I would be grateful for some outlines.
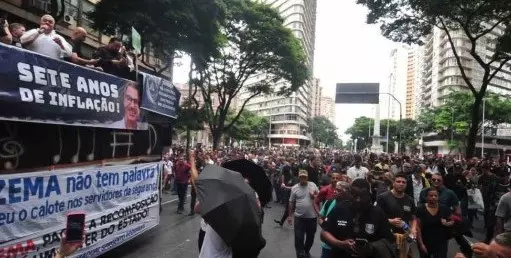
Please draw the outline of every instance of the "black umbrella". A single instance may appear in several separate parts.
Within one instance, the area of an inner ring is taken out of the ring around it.
[[[226,243],[234,249],[259,250],[264,246],[260,227],[261,223],[259,211],[256,201],[255,192],[250,186],[246,184],[241,174],[215,165],[207,165],[200,175],[196,183],[196,188],[198,197],[200,204],[200,211],[204,219],[218,234]]]
[[[263,168],[255,163],[245,159],[239,159],[226,162],[222,165],[223,167],[240,173],[243,177],[248,179],[251,187],[256,191],[259,197],[260,202],[263,207],[272,200],[272,185],[270,180],[266,174]]]

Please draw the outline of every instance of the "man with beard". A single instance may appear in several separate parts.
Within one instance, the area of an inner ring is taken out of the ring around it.
[[[391,232],[390,225],[384,212],[381,208],[371,204],[370,187],[369,183],[364,179],[355,179],[352,184],[350,190],[352,201],[346,201],[338,202],[334,208],[325,220],[321,234],[321,239],[327,243],[332,249],[331,258],[371,257],[386,257],[382,254],[373,255],[373,249],[376,242],[384,241],[394,243],[394,237]]]
[[[378,196],[376,203],[385,213],[389,219],[388,220],[392,227],[392,231],[396,237],[396,241],[399,251],[399,258],[407,258],[410,246],[406,239],[408,238],[415,239],[417,230],[416,231],[417,225],[415,217],[416,207],[413,198],[406,194],[405,191],[407,184],[407,179],[404,173],[399,173],[394,178],[392,190],[386,192]]]

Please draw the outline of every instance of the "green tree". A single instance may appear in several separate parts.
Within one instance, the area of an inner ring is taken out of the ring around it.
[[[338,149],[342,149],[344,148],[344,144],[342,139],[338,138],[334,143],[332,147]]]
[[[371,144],[371,140],[370,140],[373,135],[374,120],[375,119],[363,116],[355,119],[355,121],[353,125],[345,131],[345,134],[349,134],[353,140],[357,138],[357,149],[363,149],[367,147]]]
[[[220,42],[219,37],[219,26],[222,21],[224,6],[217,1],[205,0],[104,0],[96,4],[94,11],[87,14],[93,22],[92,28],[107,35],[131,35],[131,27],[135,28],[141,35],[142,54],[151,53],[162,61],[164,65],[157,67],[152,67],[157,74],[171,67],[174,53],[179,50],[189,53],[196,62],[204,63],[211,56],[217,55]],[[146,55],[142,55],[142,62],[151,68]]]
[[[217,148],[223,133],[231,128],[239,118],[247,103],[256,96],[267,94],[287,95],[304,85],[309,77],[309,72],[304,51],[301,42],[283,24],[283,20],[278,11],[265,4],[248,0],[223,0],[224,4],[230,8],[226,8],[224,24],[220,27],[224,45],[220,50],[220,56],[212,59],[209,66],[194,72],[196,80],[195,84],[201,89],[201,93],[205,101],[205,109],[213,140],[213,149]],[[231,120],[227,121],[229,111],[242,91],[246,92],[237,112]],[[254,84],[248,84],[247,80],[257,74],[265,74],[264,78]],[[286,81],[277,88],[276,84],[282,80]]]
[[[385,140],[387,137],[387,120],[389,123],[389,150],[391,153],[394,148],[395,144],[394,142],[399,141],[400,131],[401,133],[401,143],[400,150],[403,150],[407,147],[413,147],[419,134],[417,121],[410,119],[404,119],[400,122],[395,120],[382,119],[380,122],[380,136]],[[353,140],[357,139],[357,149],[363,149],[369,146],[372,141],[374,123],[374,119],[363,116],[355,119],[355,123],[351,127],[347,129],[345,133],[350,135]],[[385,142],[381,143],[386,146]]]
[[[419,117],[419,121],[432,121],[423,123],[428,123],[426,132],[434,131],[449,139],[449,145],[451,149],[455,147],[462,146],[467,147],[465,144],[470,136],[470,129],[472,126],[471,114],[474,106],[474,97],[470,92],[462,91],[453,91],[442,99],[442,104],[435,108],[427,110],[427,112],[422,112]],[[506,97],[500,96],[494,93],[488,92],[485,98],[485,126],[492,127],[502,123],[507,123],[511,122],[511,101]],[[481,129],[481,122],[475,126]]]
[[[420,130],[417,121],[412,119],[407,118],[402,120],[401,119],[401,123],[398,122],[398,136],[400,130],[401,134],[401,143],[400,150],[403,151],[407,148],[411,148],[412,149],[416,147],[417,145],[417,139],[419,138],[420,134]]]
[[[475,153],[475,146],[478,129],[477,125],[481,122],[481,105],[489,84],[493,80],[497,73],[504,69],[505,64],[511,60],[511,7],[511,1],[492,0],[367,0],[357,0],[357,3],[367,6],[369,10],[366,21],[371,24],[377,23],[381,24],[382,34],[389,39],[399,42],[421,44],[426,36],[432,33],[434,27],[439,28],[446,36],[464,82],[474,97],[470,118],[467,143],[466,155],[471,158]],[[482,77],[472,80],[468,74],[468,70],[472,69],[471,65],[464,62],[460,56],[461,51],[467,51],[483,72]],[[461,33],[465,41],[470,42],[468,51],[456,44],[457,40],[453,39],[455,31]],[[479,51],[479,48],[487,47],[489,43],[494,47],[494,54],[487,57],[484,51]]]
[[[324,116],[318,116],[314,117],[308,121],[308,126],[315,144],[315,147],[319,147],[319,142],[327,146],[334,147],[335,144],[338,144],[339,138],[337,132],[337,128],[329,119]]]
[[[225,136],[229,137],[235,140],[252,141],[263,141],[267,138],[269,129],[269,122],[267,118],[258,115],[253,112],[247,110],[243,110],[237,121],[235,121],[232,127],[225,131]],[[235,115],[231,112],[228,116],[227,121],[230,123],[234,119]]]
[[[198,108],[194,105],[192,101],[185,99],[178,109],[177,116],[179,118],[174,121],[173,126],[176,130],[182,131],[186,131],[188,129],[194,131],[204,130],[204,124],[206,120],[205,113],[202,108]]]
[[[422,109],[418,118],[417,119],[417,123],[418,129],[421,134],[426,132],[430,132],[435,131],[435,123],[434,123],[437,111],[437,109],[427,108],[423,108],[425,109]]]

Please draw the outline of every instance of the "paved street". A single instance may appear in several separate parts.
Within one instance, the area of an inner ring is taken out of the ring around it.
[[[167,257],[184,258],[198,258],[197,241],[200,220],[199,216],[193,216],[179,215],[175,213],[177,206],[177,196],[168,194],[163,195],[163,210],[161,214],[160,225],[118,248],[102,256],[108,258],[126,257],[131,258],[147,257],[154,258]],[[283,228],[276,227],[272,219],[281,217],[283,212],[282,206],[271,203],[271,208],[266,208],[265,222],[263,225],[263,232],[264,236],[267,241],[267,245],[259,257],[264,258],[295,258],[293,239],[293,228],[286,224]],[[311,252],[312,256],[316,258],[320,257],[321,251],[319,239],[319,227],[315,243]],[[451,240],[450,247],[449,257],[453,257],[457,249],[456,243]],[[476,232],[476,238],[481,239],[482,235]],[[189,212],[187,205],[185,212]],[[483,232],[478,228],[477,232]]]

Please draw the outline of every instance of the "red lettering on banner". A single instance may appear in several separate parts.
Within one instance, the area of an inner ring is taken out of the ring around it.
[[[4,248],[0,248],[0,258],[14,258],[18,256],[25,257],[29,252],[33,251],[37,251],[37,249],[33,241],[34,240],[27,240],[26,243],[20,243]]]

